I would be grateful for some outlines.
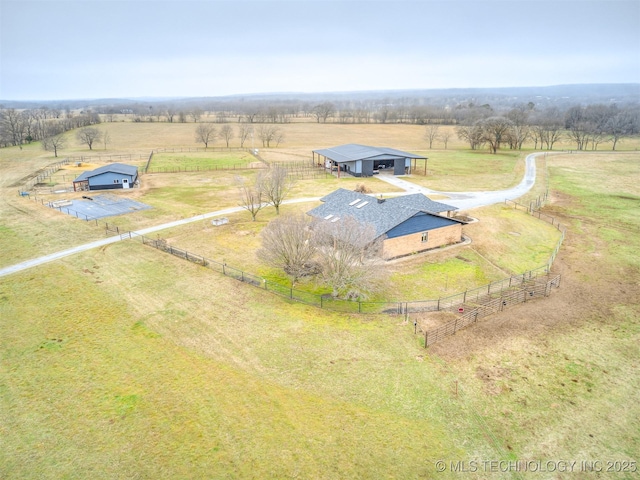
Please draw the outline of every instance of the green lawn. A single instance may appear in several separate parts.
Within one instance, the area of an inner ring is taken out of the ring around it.
[[[193,477],[320,478],[369,478],[392,473],[400,478],[430,478],[435,459],[481,451],[491,454],[475,424],[464,424],[452,430],[447,418],[454,420],[458,413],[446,384],[442,384],[438,365],[423,360],[424,352],[406,328],[385,317],[351,317],[285,303],[189,264],[134,243],[123,243],[38,270],[18,275],[0,284],[3,358],[0,432],[4,443],[0,455],[2,478],[39,478],[82,477],[147,476],[157,478]]]
[[[0,478],[40,478],[458,478],[448,462],[506,460],[640,461],[639,358],[640,333],[638,187],[638,154],[616,155],[565,155],[547,158],[551,196],[545,212],[561,219],[569,229],[556,266],[563,272],[562,286],[547,299],[530,302],[487,319],[426,350],[402,316],[343,314],[297,304],[129,240],[0,278]],[[553,227],[512,208],[498,205],[473,212],[480,222],[467,226],[473,243],[463,249],[439,252],[420,263],[415,257],[394,266],[393,287],[411,296],[446,294],[545,263],[559,236]],[[31,145],[0,159],[2,195],[1,264],[5,265],[104,236],[101,228],[58,213],[17,196],[15,183],[49,160]],[[139,198],[155,208],[115,222],[130,229],[236,205],[227,174],[210,172],[203,176],[180,174],[171,186],[165,174],[149,175],[147,189]],[[203,222],[161,233],[177,246],[233,263],[242,261],[268,273],[251,253],[259,242],[259,231],[275,213],[266,208],[254,223],[247,212],[235,213],[225,227]],[[506,155],[494,167],[509,179],[482,173],[484,166],[469,153],[455,174],[468,186],[478,174],[484,185],[513,184],[524,157]],[[297,184],[295,196],[318,197],[335,189],[335,178]],[[469,478],[582,478],[575,475],[528,473],[507,475],[482,469]],[[438,474],[436,461],[444,460],[448,470]],[[606,477],[635,478],[630,472]],[[192,131],[180,126],[185,138],[192,138]],[[373,190],[382,183],[371,178]]]
[[[216,170],[241,169],[249,167],[251,163],[259,162],[254,156],[247,152],[242,150],[234,151],[207,151],[171,153],[164,152],[154,153],[148,169],[148,173],[173,172],[182,172]]]

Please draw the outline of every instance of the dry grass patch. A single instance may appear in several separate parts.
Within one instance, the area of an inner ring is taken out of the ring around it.
[[[467,394],[466,399],[483,415],[491,429],[502,439],[503,447],[522,459],[555,459],[636,461],[639,450],[638,364],[640,331],[639,291],[640,267],[635,253],[640,249],[639,236],[626,234],[631,230],[638,231],[638,217],[630,214],[628,197],[638,198],[638,185],[626,178],[637,169],[638,154],[592,155],[575,154],[548,158],[554,203],[544,209],[558,216],[570,229],[554,268],[562,274],[562,286],[547,299],[520,305],[484,320],[429,349],[432,353],[448,360],[452,381],[459,380]],[[622,473],[618,478],[630,478]]]

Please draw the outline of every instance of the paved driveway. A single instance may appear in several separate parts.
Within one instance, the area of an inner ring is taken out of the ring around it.
[[[461,210],[465,210],[502,202],[506,199],[514,199],[523,195],[531,189],[535,182],[536,174],[535,157],[545,153],[529,154],[526,158],[526,168],[524,178],[517,186],[506,190],[482,192],[443,192],[432,190],[416,185],[401,177],[382,175],[377,178],[399,187],[405,190],[406,194],[416,193],[444,195],[448,197],[445,203],[452,205]],[[119,241],[121,240],[121,236],[114,236],[89,243],[0,269],[0,277],[8,275],[71,255]],[[243,207],[235,207],[204,214],[140,230],[132,233],[144,235],[169,228],[218,216],[240,211]],[[287,204],[317,201],[319,197],[310,197],[290,200],[283,203]]]
[[[507,199],[512,200],[521,197],[531,189],[535,183],[536,175],[536,167],[535,160],[536,156],[546,154],[535,153],[527,156],[526,159],[525,174],[521,182],[516,186],[510,189],[495,191],[453,192],[447,192],[432,190],[415,184],[410,182],[410,177],[406,177],[383,174],[377,176],[378,179],[403,189],[407,194],[418,193],[422,193],[426,195],[442,195],[448,198],[442,202],[456,207],[461,210],[466,210],[503,202]]]

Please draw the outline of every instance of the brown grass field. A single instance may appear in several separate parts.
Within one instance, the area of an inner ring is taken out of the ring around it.
[[[459,478],[464,468],[468,478],[637,478],[640,459],[640,221],[640,158],[636,140],[627,140],[619,153],[600,151],[549,156],[539,168],[538,183],[523,203],[548,190],[551,198],[542,211],[560,220],[569,230],[553,269],[562,274],[562,285],[547,298],[523,304],[487,318],[426,350],[403,316],[342,314],[294,303],[131,241],[124,241],[0,278],[0,478]],[[445,295],[544,264],[559,237],[554,227],[502,204],[469,212],[481,221],[466,227],[472,245],[393,262],[389,288],[413,299]],[[452,141],[446,150],[427,150],[422,127],[399,125],[345,125],[285,124],[285,142],[278,148],[260,150],[266,160],[308,159],[312,149],[345,143],[384,145],[422,153],[429,157],[428,175],[412,175],[413,181],[438,189],[455,190],[461,185],[484,189],[505,188],[520,179],[525,152],[471,152]],[[0,267],[104,237],[103,225],[74,219],[17,194],[25,178],[56,160],[35,145],[0,150]],[[126,231],[238,205],[231,172],[144,175],[141,189],[128,192],[154,209],[108,219]],[[159,233],[171,243],[267,275],[277,275],[254,258],[260,230],[275,214],[266,208],[253,223],[246,212],[231,215],[229,224],[218,228],[204,221]],[[193,124],[138,124],[121,122],[101,125],[113,138],[107,149],[91,152],[72,142],[65,154],[83,156],[93,166],[109,160],[103,156],[133,153],[147,156],[151,148],[195,146]],[[389,191],[381,181],[329,178],[299,182],[292,196],[314,197],[363,182],[376,194]],[[50,181],[61,186],[77,171],[73,166]],[[286,209],[307,209],[304,203]]]

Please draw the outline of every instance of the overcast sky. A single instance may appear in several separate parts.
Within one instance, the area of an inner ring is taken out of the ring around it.
[[[265,0],[94,0],[72,1],[50,0],[0,0],[0,100],[44,100],[131,97],[181,97],[276,92],[307,92],[476,87],[539,86],[580,83],[640,83],[640,0],[500,0],[412,0],[293,0],[287,1]]]

